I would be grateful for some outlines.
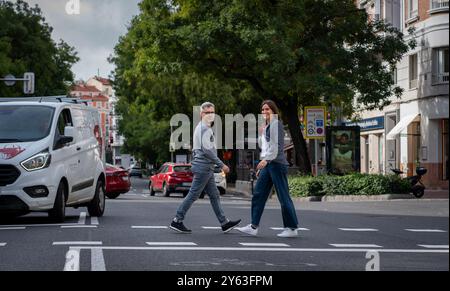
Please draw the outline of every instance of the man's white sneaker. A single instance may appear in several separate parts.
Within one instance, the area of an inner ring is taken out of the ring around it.
[[[244,227],[236,228],[235,229],[241,232],[249,235],[256,236],[258,233],[258,229],[254,229],[251,224],[248,225]]]
[[[277,235],[278,237],[285,238],[289,238],[298,237],[298,233],[297,229],[291,230],[293,229],[288,228],[287,227],[284,231]]]

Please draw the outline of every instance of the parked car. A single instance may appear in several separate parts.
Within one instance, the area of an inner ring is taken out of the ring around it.
[[[131,184],[130,177],[128,171],[112,165],[106,163],[106,196],[111,199],[115,199],[121,194],[126,193],[130,191]]]
[[[143,176],[143,169],[140,167],[136,165],[134,165],[130,167],[129,172],[129,176],[131,177],[136,176],[140,178],[144,177]]]
[[[105,188],[106,178],[103,159],[104,152],[98,110],[81,103],[69,99],[55,98],[31,98],[9,99],[0,98],[0,215],[22,215],[34,211],[47,211],[51,220],[59,222],[64,221],[66,207],[80,207],[87,206],[90,216],[102,216],[105,209]]]
[[[172,193],[177,192],[181,192],[185,198],[188,193],[192,184],[193,177],[190,164],[185,164],[165,163],[156,174],[150,177],[149,185],[150,195],[154,196],[156,191],[161,191],[166,198]],[[215,180],[221,196],[225,194],[227,186],[225,173],[219,168],[215,168]],[[203,192],[199,198],[204,198],[205,194]]]
[[[189,191],[191,184],[192,186],[193,175],[191,171],[191,165],[185,164],[165,163],[156,174],[150,177],[149,185],[150,195],[154,196],[156,191],[161,191],[165,197],[171,196],[169,195],[175,192],[179,192],[183,193],[184,198]]]

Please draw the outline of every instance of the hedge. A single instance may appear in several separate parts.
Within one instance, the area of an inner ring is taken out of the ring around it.
[[[371,195],[394,194],[405,194],[410,192],[411,188],[410,184],[405,180],[395,175],[354,174],[351,175],[339,176],[326,175],[317,177],[305,176],[289,176],[289,186],[291,195],[295,197],[305,197],[331,195]]]

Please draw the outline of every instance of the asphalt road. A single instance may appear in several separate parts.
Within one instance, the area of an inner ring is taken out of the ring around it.
[[[362,271],[379,267],[380,271],[395,270],[417,271],[422,270],[449,270],[449,207],[448,200],[424,200],[377,202],[342,202],[300,203],[296,206],[301,226],[299,238],[281,239],[276,236],[282,226],[281,214],[278,203],[270,201],[263,216],[259,237],[249,237],[234,231],[225,235],[221,232],[208,200],[198,200],[189,213],[184,223],[194,231],[189,235],[174,233],[168,227],[182,198],[180,194],[165,198],[159,193],[154,197],[149,197],[146,179],[133,179],[133,190],[115,200],[108,200],[105,216],[98,219],[87,216],[86,209],[68,209],[67,221],[63,224],[50,224],[45,214],[32,214],[9,221],[0,221],[0,271],[24,270],[115,271],[292,271],[352,270]],[[242,226],[250,221],[250,202],[242,197],[227,193],[222,200],[226,215],[231,219],[243,218]]]

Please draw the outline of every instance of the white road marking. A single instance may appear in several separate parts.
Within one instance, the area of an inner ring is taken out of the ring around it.
[[[339,230],[345,231],[362,232],[375,232],[379,231],[378,229],[366,228],[339,228]]]
[[[146,242],[147,245],[156,246],[197,246],[197,244],[193,242]]]
[[[203,229],[212,230],[221,230],[221,227],[211,226],[202,226]]]
[[[290,245],[282,243],[238,243],[243,246],[254,247],[259,247],[257,246],[264,247],[290,247]]]
[[[418,245],[418,246],[430,249],[449,249],[449,245]]]
[[[91,217],[91,225],[99,225],[99,222],[97,217]]]
[[[3,247],[7,245],[7,243],[0,243],[0,247]]]
[[[25,227],[7,227],[5,228],[0,228],[0,232],[2,230],[23,230],[27,228]]]
[[[68,245],[72,246],[85,245],[102,245],[103,243],[99,241],[67,241],[65,242],[53,242],[53,245]]]
[[[103,250],[101,249],[91,249],[91,271],[106,271],[106,268],[104,259]]]
[[[61,226],[61,228],[97,228],[97,225],[72,225],[70,226]]]
[[[80,215],[78,224],[83,225],[85,224],[86,218],[86,212],[81,212]]]
[[[136,229],[166,229],[169,227],[165,226],[131,226],[131,228]]]
[[[70,248],[68,252],[66,254],[66,259],[63,271],[80,271],[80,251],[82,251],[78,248]]]
[[[2,227],[45,227],[62,226],[67,226],[80,225],[77,223],[65,223],[61,224],[37,224],[19,225],[2,225]]]
[[[406,231],[413,232],[425,232],[427,233],[432,232],[441,233],[448,232],[443,230],[437,229],[405,229]]]
[[[271,227],[272,230],[280,231],[285,230],[285,228],[279,227]],[[297,228],[298,231],[308,231],[311,229],[305,228]]]
[[[79,249],[92,249],[115,250],[131,250],[154,251],[240,251],[271,252],[329,252],[333,253],[348,252],[366,253],[374,250],[370,248],[351,248],[347,249],[331,248],[262,248],[240,247],[142,247],[110,246],[80,246]],[[437,253],[448,254],[450,250],[445,250],[441,249],[437,250],[427,249],[377,249],[377,252],[382,253]]]
[[[381,248],[383,247],[378,245],[372,244],[329,244],[332,246],[339,248]]]

